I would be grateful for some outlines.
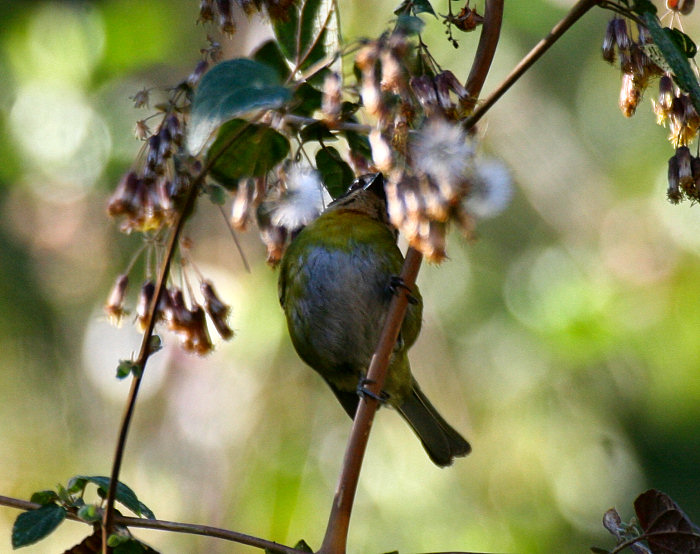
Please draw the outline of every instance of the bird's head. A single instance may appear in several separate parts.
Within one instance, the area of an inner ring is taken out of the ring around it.
[[[345,210],[349,210],[364,213],[388,225],[390,225],[387,209],[383,175],[379,173],[361,175],[351,184],[346,193],[335,200],[329,205],[326,211]]]

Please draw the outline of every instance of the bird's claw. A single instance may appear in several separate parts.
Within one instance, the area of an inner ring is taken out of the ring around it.
[[[365,377],[362,377],[359,382],[357,388],[357,394],[362,397],[368,397],[373,399],[382,404],[388,402],[389,396],[386,392],[382,391],[378,394],[375,393],[367,388],[366,389],[366,385],[372,384],[376,382]]]
[[[389,286],[388,285],[389,291],[393,294],[398,294],[399,289],[403,289],[406,291],[406,295],[407,301],[411,304],[418,304],[418,300],[412,293],[412,289],[405,282],[402,277],[395,275],[391,276]]]

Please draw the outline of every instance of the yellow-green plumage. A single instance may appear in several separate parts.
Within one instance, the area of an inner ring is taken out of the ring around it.
[[[400,274],[403,257],[396,243],[396,232],[388,223],[380,176],[371,187],[353,190],[335,202],[317,219],[301,231],[288,248],[281,262],[279,282],[279,294],[286,316],[291,339],[300,357],[326,380],[349,415],[353,417],[358,402],[357,389],[377,345],[391,298],[391,278]],[[466,455],[470,449],[468,443],[442,419],[423,394],[411,374],[407,353],[419,334],[422,316],[422,300],[416,288],[412,293],[417,302],[409,304],[397,344],[393,352],[383,390],[389,404],[396,408],[419,436],[432,460],[440,466],[449,465],[454,456]]]

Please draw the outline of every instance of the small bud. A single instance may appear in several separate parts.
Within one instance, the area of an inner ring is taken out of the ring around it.
[[[397,92],[404,89],[406,85],[400,61],[391,51],[383,50],[380,55],[382,76],[381,83],[383,90],[387,90],[393,92]]]
[[[684,188],[694,185],[695,180],[694,179],[692,169],[692,157],[690,151],[687,147],[684,146],[677,149],[675,157],[678,164],[678,178],[680,186]]]
[[[331,73],[324,79],[322,103],[322,110],[325,116],[325,120],[331,125],[339,120],[342,105],[341,82],[340,76],[336,73]]]
[[[162,158],[159,153],[161,139],[159,134],[151,136],[148,140],[148,149],[146,161],[146,166],[149,172],[160,173],[159,169],[161,169],[162,163]]]
[[[219,27],[222,33],[229,35],[235,34],[236,27],[232,15],[232,11],[231,0],[216,0],[216,4],[219,12]]]
[[[411,78],[409,84],[419,102],[429,118],[438,108],[439,102],[438,104],[437,92],[433,80],[427,75],[421,75],[421,76]]]
[[[171,140],[176,145],[181,147],[183,136],[180,122],[177,116],[173,112],[166,117],[163,126],[169,132]]]
[[[667,197],[671,203],[676,204],[682,200],[682,194],[679,187],[679,174],[678,161],[675,155],[668,160],[668,182]]]
[[[169,158],[172,154],[172,138],[170,132],[167,128],[162,128],[159,134],[160,140],[158,147],[158,156],[161,161]]]
[[[632,43],[629,33],[626,20],[622,18],[614,18],[611,22],[613,26],[613,31],[617,47],[621,50],[627,50],[631,47]]]
[[[120,323],[122,318],[126,313],[124,309],[124,303],[125,295],[128,284],[128,274],[120,274],[117,278],[111,290],[106,304],[104,308],[112,324],[117,325]]]
[[[199,17],[198,21],[203,23],[212,21],[214,16],[214,9],[212,0],[200,0],[200,8]]]
[[[140,140],[144,140],[150,135],[150,130],[145,120],[137,121],[134,129],[134,133],[136,137]]]
[[[679,13],[683,15],[689,15],[693,11],[694,7],[694,0],[666,0],[666,5],[669,10]]]
[[[602,55],[604,60],[612,64],[615,60],[615,49],[616,45],[615,34],[615,23],[616,19],[611,19],[608,23],[604,37],[602,48]]]
[[[186,80],[186,84],[192,88],[196,86],[202,77],[209,67],[209,63],[205,60],[200,60],[195,67]]]

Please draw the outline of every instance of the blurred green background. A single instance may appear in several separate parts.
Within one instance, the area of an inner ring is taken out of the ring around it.
[[[489,114],[480,126],[485,151],[506,161],[515,182],[514,200],[504,214],[480,224],[476,242],[450,237],[448,261],[439,267],[423,266],[419,280],[426,303],[424,330],[411,355],[416,376],[443,413],[473,443],[474,453],[446,470],[435,469],[408,428],[389,410],[381,410],[370,443],[351,524],[350,552],[465,550],[522,553],[587,552],[590,545],[613,546],[600,518],[613,505],[628,519],[634,497],[650,486],[666,491],[697,521],[700,517],[700,382],[698,359],[700,355],[700,224],[696,207],[670,205],[665,199],[666,160],[673,154],[664,129],[655,126],[648,92],[634,119],[625,120],[617,108],[619,76],[598,54],[609,13],[595,10],[574,28]],[[98,2],[0,2],[0,341],[0,494],[25,498],[77,474],[108,475],[128,384],[113,378],[118,358],[129,358],[140,340],[132,325],[111,328],[100,311],[112,283],[141,244],[138,236],[123,236],[105,214],[106,197],[139,150],[132,126],[150,112],[134,109],[128,97],[142,88],[175,84],[192,70],[210,30],[196,25],[196,0],[106,0]],[[276,275],[264,265],[264,249],[253,230],[241,238],[253,272],[247,274],[216,208],[204,201],[186,233],[194,239],[193,259],[232,305],[236,338],[203,359],[184,354],[166,334],[167,348],[151,360],[127,448],[121,477],[160,518],[220,526],[290,544],[301,538],[320,546],[350,424],[325,385],[294,355],[277,301]],[[503,38],[485,91],[489,91],[565,12],[571,1],[507,2]],[[394,2],[340,2],[345,37],[373,36],[384,29]],[[447,43],[438,22],[426,16],[428,42],[439,61],[465,79],[478,35],[462,35],[459,50]],[[254,552],[248,548],[209,539],[139,530],[136,534],[163,552]],[[82,540],[89,528],[68,521],[48,540],[23,550],[29,553],[59,552]],[[224,46],[227,57],[248,53],[267,33],[261,21],[239,18],[241,32]],[[14,509],[0,507],[0,551],[9,551]],[[697,15],[682,23],[691,36],[699,34]]]

